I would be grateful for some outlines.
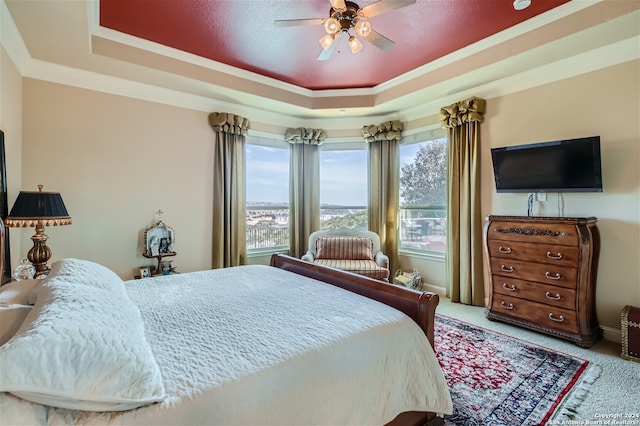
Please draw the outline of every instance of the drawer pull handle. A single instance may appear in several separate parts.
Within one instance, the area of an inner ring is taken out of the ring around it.
[[[565,319],[566,318],[562,315],[561,315],[557,318],[552,314],[554,313],[549,313],[548,317],[552,320],[558,322],[563,322]]]
[[[514,305],[511,303],[508,304],[508,305],[503,301],[502,300],[501,305],[502,307],[509,310],[513,310],[514,309]]]
[[[513,284],[512,283],[509,287],[507,284],[508,283],[503,283],[503,285],[502,285],[505,290],[512,291],[516,291],[517,289],[517,287]]]
[[[555,275],[551,275],[549,272],[545,272],[545,277],[549,279],[556,280],[560,280],[561,278],[561,274],[559,273],[555,273]]]
[[[549,259],[558,260],[559,260],[563,258],[563,254],[559,252],[555,255],[554,255],[549,251],[547,252],[547,256]]]
[[[554,296],[549,292],[547,291],[545,294],[546,297],[551,300],[557,301],[561,299],[560,293],[559,295],[557,292],[555,296]]]
[[[513,266],[506,267],[505,265],[501,265],[501,270],[505,272],[513,272],[514,270]]]
[[[505,248],[501,246],[499,246],[499,252],[504,254],[508,254],[512,253],[512,248],[510,247]]]

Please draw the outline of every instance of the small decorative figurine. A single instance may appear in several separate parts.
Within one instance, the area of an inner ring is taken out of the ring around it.
[[[22,258],[20,265],[17,266],[14,271],[14,278],[19,281],[20,280],[31,279],[34,277],[36,269],[34,265],[26,258]]]

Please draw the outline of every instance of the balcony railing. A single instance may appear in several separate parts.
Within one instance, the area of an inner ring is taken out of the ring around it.
[[[289,230],[289,209],[288,205],[247,205],[246,210],[246,242],[247,250],[260,250],[269,249],[288,248],[290,239]]]
[[[252,227],[246,229],[246,242],[248,250],[257,249],[289,247],[289,228],[288,227]]]
[[[246,242],[247,250],[262,250],[288,248],[290,239],[289,226],[289,207],[285,205],[248,205],[246,221]],[[320,221],[321,229],[336,229],[342,227],[361,229],[367,229],[367,208],[363,206],[328,206],[322,205],[320,213]]]
[[[446,250],[446,208],[441,206],[428,208],[420,207],[400,207],[401,218],[400,223],[400,248],[404,249],[437,252],[444,253]]]
[[[422,208],[400,207],[400,248],[403,249],[438,252],[444,253],[446,249],[446,207]],[[288,248],[290,239],[289,226],[289,206],[277,205],[247,205],[246,242],[248,250],[263,250]],[[362,206],[321,206],[321,230],[336,229],[342,227],[364,230],[368,229],[367,218],[367,208]]]

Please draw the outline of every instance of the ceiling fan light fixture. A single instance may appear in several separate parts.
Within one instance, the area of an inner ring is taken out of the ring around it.
[[[521,10],[525,9],[531,5],[531,0],[514,0],[513,5],[514,9],[517,10]]]
[[[357,53],[361,51],[363,47],[362,43],[355,37],[350,35],[349,40],[349,46],[352,53]]]
[[[355,32],[360,35],[364,37],[366,37],[372,30],[372,25],[367,21],[360,20],[355,26]]]
[[[339,21],[335,18],[332,17],[327,19],[324,25],[325,29],[328,34],[334,34],[336,33],[340,30],[341,26]]]
[[[323,49],[325,50],[329,49],[334,42],[335,38],[336,37],[332,34],[327,34],[322,37],[321,37],[319,41]]]

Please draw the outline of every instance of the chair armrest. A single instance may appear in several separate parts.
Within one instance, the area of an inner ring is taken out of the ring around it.
[[[377,252],[375,257],[375,261],[378,266],[383,267],[387,269],[389,269],[389,259],[387,255],[385,255],[380,251],[378,252]]]
[[[307,261],[308,262],[313,263],[315,259],[313,254],[311,251],[307,251],[307,253],[306,254],[302,256],[301,260]]]

